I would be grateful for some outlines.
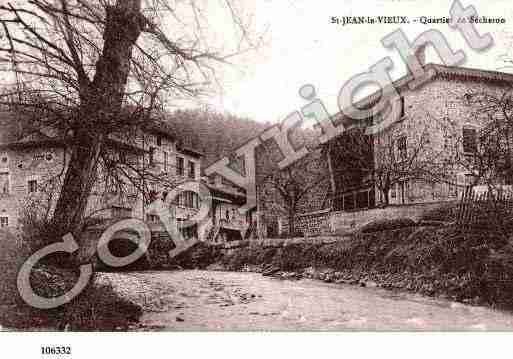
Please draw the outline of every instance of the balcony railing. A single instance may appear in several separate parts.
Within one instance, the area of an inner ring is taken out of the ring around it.
[[[245,221],[236,219],[232,220],[221,219],[218,224],[222,227],[234,229],[242,229],[246,227],[247,225]]]

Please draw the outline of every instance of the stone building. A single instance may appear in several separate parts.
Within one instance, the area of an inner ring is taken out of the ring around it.
[[[89,199],[86,216],[108,220],[132,217],[154,222],[156,217],[147,213],[147,204],[165,193],[171,187],[187,181],[201,181],[201,153],[192,149],[182,147],[174,134],[162,123],[154,123],[145,127],[144,131],[139,131],[131,138],[113,135],[106,147],[118,156],[126,157],[140,168],[144,167],[145,178],[139,181],[148,181],[139,187],[129,182],[122,192],[117,190],[116,186],[109,186],[103,179],[103,174],[99,170],[98,180]],[[0,122],[0,226],[19,230],[21,217],[28,204],[36,202],[41,206],[46,206],[50,215],[57,200],[65,170],[69,163],[69,144],[64,133],[50,127],[28,132],[17,127],[15,115],[2,112]],[[181,193],[177,202],[181,204],[174,212],[179,221],[187,218],[189,210],[194,211],[198,204],[190,193]]]
[[[408,206],[408,210],[413,217],[425,207],[431,207],[441,202],[458,200],[469,185],[479,185],[479,180],[470,164],[479,142],[479,132],[488,120],[480,111],[483,104],[472,99],[485,94],[499,98],[512,89],[513,75],[505,73],[460,67],[451,67],[435,64],[425,64],[424,69],[433,73],[422,86],[412,89],[408,86],[413,76],[409,74],[393,83],[400,96],[401,114],[397,120],[383,131],[368,137],[358,152],[365,160],[355,161],[350,158],[355,155],[345,146],[341,146],[346,152],[336,152],[338,142],[350,142],[351,130],[329,142],[333,197],[333,210],[330,217],[332,229],[356,225],[374,218],[393,216],[395,211],[401,216],[409,216],[406,212],[393,206]],[[387,189],[380,188],[380,174],[388,168],[395,177]],[[358,102],[357,107],[372,106],[379,98],[379,94],[374,94]],[[348,171],[354,176],[349,183],[340,180]],[[384,204],[393,205],[388,211],[376,209]],[[498,184],[510,184],[507,179],[501,179]],[[355,165],[352,170],[348,169],[347,163]],[[414,163],[409,168],[403,163]],[[339,115],[341,121],[349,120]],[[372,124],[377,119],[370,119]]]
[[[412,90],[408,86],[411,76],[407,76],[393,83],[400,95],[402,113],[399,119],[384,131],[372,136],[371,149],[373,160],[366,160],[369,165],[358,168],[355,172],[361,172],[358,180],[351,186],[344,186],[334,178],[337,208],[352,210],[369,208],[384,202],[384,194],[376,188],[376,177],[372,178],[386,159],[395,158],[391,165],[399,164],[402,159],[411,159],[413,154],[426,170],[425,177],[429,177],[428,170],[439,173],[431,173],[433,178],[421,179],[407,171],[405,177],[395,182],[388,192],[389,204],[408,204],[444,201],[457,198],[471,181],[472,175],[463,163],[458,163],[454,157],[463,158],[471,153],[477,147],[479,129],[483,127],[486,119],[477,115],[480,106],[472,102],[472,98],[481,94],[489,94],[499,98],[505,93],[511,90],[513,83],[513,75],[490,71],[432,64],[426,64],[425,69],[434,73],[424,85]],[[377,100],[377,96],[369,96],[357,105],[369,105]],[[343,157],[333,162],[332,177],[341,165]],[[361,192],[368,192],[368,201],[350,200],[358,197]],[[349,206],[342,204],[344,196]],[[337,156],[332,154],[332,161]],[[443,173],[443,177],[435,177]]]
[[[471,100],[482,93],[499,97],[512,89],[513,75],[499,72],[434,64],[424,64],[424,69],[433,73],[422,86],[412,89],[408,86],[413,76],[409,74],[392,83],[399,95],[401,113],[397,120],[383,131],[373,135],[365,135],[359,126],[354,126],[313,151],[308,156],[318,156],[317,161],[328,179],[328,187],[316,186],[304,199],[297,214],[297,220],[300,232],[307,234],[348,229],[377,218],[389,218],[395,216],[416,216],[424,210],[444,202],[457,200],[469,185],[477,184],[474,173],[463,162],[470,159],[479,142],[479,132],[487,118],[477,115],[480,105]],[[287,231],[287,216],[268,209],[267,203],[280,200],[274,192],[263,190],[266,176],[280,159],[279,151],[275,149],[257,158],[258,211],[264,231],[263,236],[276,236]],[[368,109],[380,99],[379,91],[359,101],[355,106]],[[380,175],[387,170],[391,170],[395,177],[389,187],[380,185]],[[354,124],[353,120],[340,113],[333,117],[336,124]],[[364,125],[372,125],[382,120],[378,116],[364,120]],[[409,161],[416,164],[401,172],[398,168],[405,169],[404,164]],[[504,178],[498,182],[510,184],[511,180]],[[423,57],[420,51],[416,55],[422,61]],[[328,200],[323,200],[328,192]],[[388,208],[383,209],[385,202]]]
[[[246,195],[243,189],[231,183],[219,175],[213,175],[209,178],[205,178],[205,182],[212,198],[212,207],[208,218],[207,225],[208,234],[204,237],[215,243],[238,240],[241,240],[249,237],[252,225],[252,212],[241,213],[240,209],[246,202]]]

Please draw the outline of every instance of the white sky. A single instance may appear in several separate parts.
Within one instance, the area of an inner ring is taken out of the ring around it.
[[[480,33],[491,32],[496,44],[485,53],[476,53],[468,47],[459,33],[450,29],[448,25],[423,25],[419,24],[401,25],[334,25],[330,23],[330,16],[408,15],[412,17],[425,16],[448,17],[452,0],[329,0],[254,0],[249,7],[254,10],[254,22],[259,29],[269,26],[268,43],[256,53],[238,59],[235,67],[223,70],[224,94],[208,101],[214,108],[253,118],[258,121],[279,121],[306,103],[298,95],[299,88],[306,83],[314,84],[320,97],[331,112],[337,112],[337,95],[343,83],[353,76],[364,71],[384,57],[389,55],[394,61],[395,66],[392,77],[396,78],[405,73],[405,66],[397,53],[384,48],[380,39],[400,27],[411,40],[424,31],[435,28],[444,33],[453,49],[466,51],[467,60],[463,66],[496,70],[504,65],[497,59],[500,54],[513,51],[508,49],[512,44],[507,42],[508,34],[513,34],[513,11],[510,0],[461,0],[464,6],[475,5],[479,15],[493,17],[504,16],[508,22],[504,25],[477,25]],[[440,62],[434,51],[428,47],[427,62]]]

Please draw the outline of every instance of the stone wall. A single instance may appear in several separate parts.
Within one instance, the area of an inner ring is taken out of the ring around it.
[[[350,240],[349,236],[321,236],[317,237],[303,238],[305,237],[296,238],[278,239],[280,238],[272,239],[254,240],[250,241],[248,240],[227,242],[213,245],[220,249],[223,254],[229,254],[240,248],[250,247],[254,246],[266,248],[282,248],[290,245],[303,244],[309,244],[318,245],[334,243],[338,241]]]
[[[335,212],[331,213],[329,221],[330,228],[333,232],[340,233],[349,233],[355,231],[361,226],[372,221],[377,220],[403,218],[409,218],[415,221],[418,221],[421,215],[427,211],[440,207],[443,204],[448,202],[436,202],[432,203],[425,203],[409,205],[391,206],[384,208],[377,208],[363,211],[345,212]]]
[[[330,215],[329,209],[318,211],[316,212],[306,213],[298,215],[296,219],[295,226],[296,232],[306,234],[304,235],[309,236],[323,234],[330,232],[330,223],[329,221]],[[289,233],[288,219],[284,219],[282,226],[282,233]]]

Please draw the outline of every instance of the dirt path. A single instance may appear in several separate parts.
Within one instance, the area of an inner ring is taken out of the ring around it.
[[[140,323],[134,330],[513,330],[513,314],[496,311],[481,307],[474,307],[442,300],[437,300],[407,293],[397,293],[375,288],[362,288],[348,285],[330,284],[312,280],[286,281],[263,277],[259,274],[247,273],[196,271],[165,272],[102,273],[99,280],[110,280],[123,295],[129,296],[144,307],[145,311]]]

